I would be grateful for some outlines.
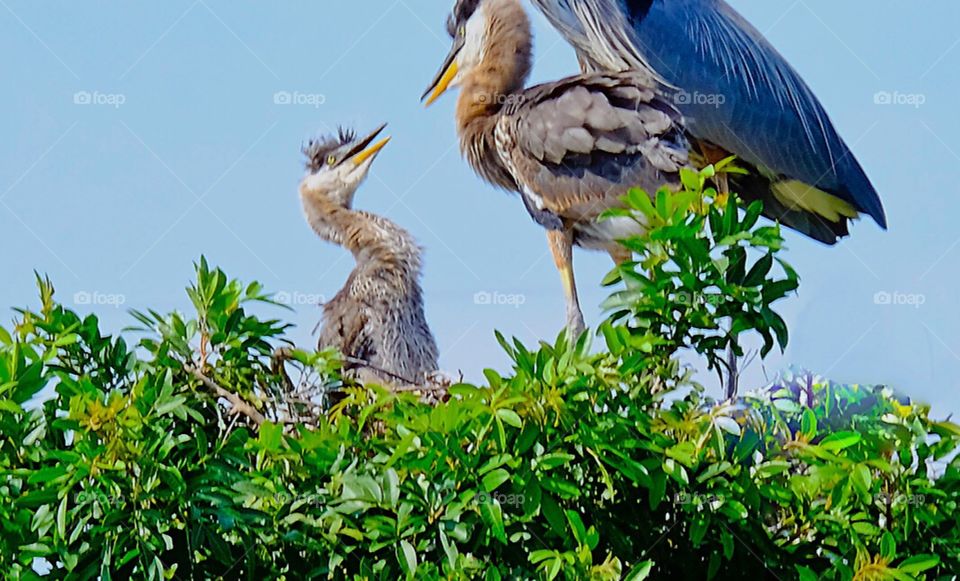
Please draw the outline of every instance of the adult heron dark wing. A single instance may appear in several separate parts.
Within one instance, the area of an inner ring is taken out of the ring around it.
[[[731,187],[747,199],[763,199],[767,215],[814,238],[830,244],[848,233],[847,221],[861,211],[871,216],[884,228],[887,222],[878,194],[812,91],[773,46],[752,26],[723,0],[532,0],[575,48],[585,70],[635,70],[662,84],[682,112],[691,138],[705,149],[715,148],[736,155],[753,170],[750,176],[731,176]]]

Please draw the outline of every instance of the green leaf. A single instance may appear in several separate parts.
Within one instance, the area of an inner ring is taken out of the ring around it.
[[[503,544],[507,544],[507,540],[501,506],[495,499],[481,504],[480,507],[481,516],[483,520],[489,528],[494,538]]]
[[[834,433],[820,441],[818,446],[823,449],[835,453],[852,446],[860,442],[862,438],[859,433],[847,431],[843,431]]]
[[[892,561],[896,555],[896,544],[893,536],[889,531],[882,534],[880,545],[880,555],[888,561]]]
[[[705,517],[701,516],[692,518],[690,526],[690,536],[691,544],[695,547],[700,547],[701,544],[709,528],[710,521],[709,516]]]
[[[579,497],[582,491],[579,487],[572,483],[563,479],[548,477],[544,477],[540,479],[541,487],[562,497],[573,498]]]
[[[812,439],[817,433],[817,420],[816,415],[812,409],[806,409],[803,413],[801,421],[801,432],[806,436],[808,440]]]
[[[510,479],[511,475],[507,470],[501,468],[492,471],[488,473],[483,477],[482,482],[483,489],[487,492],[492,492],[505,482]]]
[[[671,447],[666,450],[666,454],[667,456],[676,460],[685,466],[690,467],[694,466],[697,461],[697,452],[695,444],[689,441],[685,441]]]
[[[743,286],[752,287],[761,285],[770,271],[773,265],[773,254],[769,253],[758,260],[746,275],[744,279]]]
[[[649,577],[653,569],[654,561],[650,560],[636,564],[628,573],[625,578],[625,581],[643,581]]]
[[[512,427],[520,429],[523,427],[523,423],[519,415],[511,409],[499,409],[496,413],[499,418]]]
[[[940,557],[936,555],[923,554],[921,555],[916,555],[906,559],[900,563],[897,569],[902,572],[912,575],[916,575],[923,572],[938,566],[940,563]]]
[[[555,452],[539,457],[536,461],[538,467],[545,471],[553,469],[569,463],[576,457],[568,453]]]
[[[567,525],[564,513],[557,502],[549,495],[543,494],[541,498],[541,509],[543,515],[547,520],[555,534],[561,537],[565,536],[567,532]]]
[[[31,484],[45,484],[50,483],[59,479],[68,473],[68,466],[59,463],[58,465],[40,469],[35,471],[29,476],[28,481]]]
[[[58,508],[56,517],[57,533],[59,539],[65,539],[67,535],[66,528],[67,508],[68,498],[66,495],[61,501]]]
[[[567,510],[565,514],[571,530],[575,539],[579,545],[583,546],[587,544],[586,540],[587,532],[584,524],[579,514],[575,511]]]
[[[399,545],[400,549],[398,556],[398,560],[400,560],[405,572],[409,575],[413,575],[416,571],[418,562],[416,550],[414,548],[407,540],[401,540]]]
[[[282,426],[266,420],[260,427],[259,442],[264,449],[271,451],[279,451],[283,436],[283,431]]]
[[[643,214],[648,217],[652,217],[656,215],[656,211],[649,195],[639,188],[632,188],[627,192],[626,200],[629,205]]]

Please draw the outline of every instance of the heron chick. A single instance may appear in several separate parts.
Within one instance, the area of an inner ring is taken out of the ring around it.
[[[572,266],[572,246],[608,251],[619,263],[631,256],[618,241],[642,233],[642,226],[631,218],[623,217],[597,221],[603,211],[623,205],[621,198],[631,187],[640,187],[652,193],[665,184],[678,184],[680,169],[688,164],[688,148],[680,114],[672,104],[661,98],[645,76],[632,72],[603,72],[579,75],[525,89],[531,67],[532,37],[530,21],[519,0],[458,0],[447,25],[454,45],[424,97],[429,105],[452,86],[462,86],[455,113],[462,152],[477,173],[493,185],[520,194],[531,217],[547,230],[548,242],[563,283],[567,306],[567,328],[575,337],[585,329]]]
[[[354,194],[367,176],[373,162],[390,138],[377,139],[385,125],[361,140],[351,131],[342,130],[336,135],[309,142],[302,150],[307,157],[306,172],[299,189],[307,221],[318,236],[351,252],[356,264],[343,287],[324,307],[319,343],[321,349],[336,348],[344,355],[361,381],[423,383],[426,377],[438,369],[438,350],[424,313],[423,292],[420,283],[422,267],[422,250],[407,231],[381,216],[353,209]]]

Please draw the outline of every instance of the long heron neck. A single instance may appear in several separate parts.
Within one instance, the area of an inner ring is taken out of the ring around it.
[[[457,107],[457,118],[461,129],[475,122],[498,114],[512,98],[523,91],[531,70],[532,36],[530,21],[519,0],[495,0],[486,4],[484,8],[486,17],[484,44],[480,62],[465,76]]]
[[[509,190],[515,190],[517,185],[506,169],[501,165],[496,149],[495,130],[500,114],[507,105],[519,99],[526,85],[532,66],[532,32],[529,19],[519,0],[489,0],[485,7],[486,21],[483,54],[479,63],[465,76],[457,105],[456,116],[462,151],[470,164],[483,178],[497,186]]]
[[[385,267],[402,277],[415,277],[419,274],[421,262],[421,250],[407,231],[385,218],[366,212],[346,208],[321,195],[314,195],[309,192],[301,192],[304,209],[308,223],[317,235],[324,240],[342,247],[351,252],[358,266]]]

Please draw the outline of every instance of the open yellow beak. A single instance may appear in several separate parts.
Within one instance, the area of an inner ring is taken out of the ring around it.
[[[447,67],[438,80],[425,104],[428,107],[442,95],[444,94],[459,71],[459,67],[455,61],[452,61]]]
[[[386,137],[375,144],[357,154],[352,160],[355,166],[360,166],[362,163],[378,154],[380,150],[387,145],[391,138],[390,137]]]

